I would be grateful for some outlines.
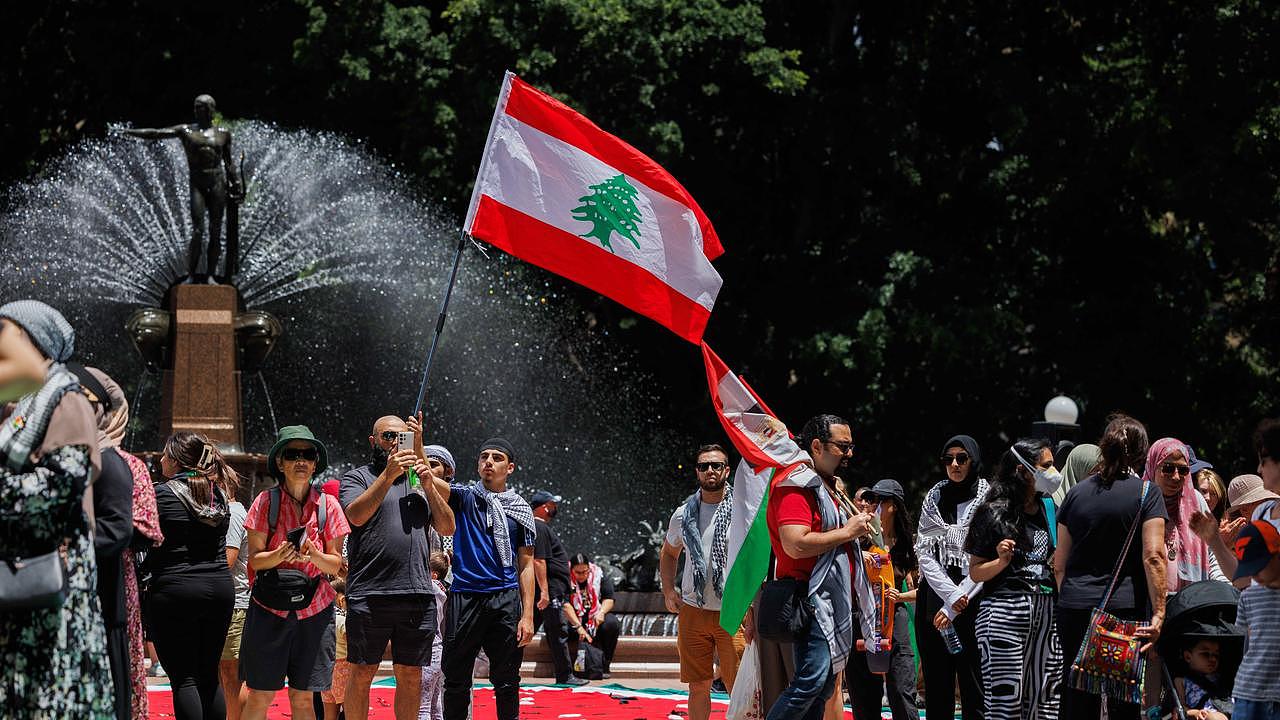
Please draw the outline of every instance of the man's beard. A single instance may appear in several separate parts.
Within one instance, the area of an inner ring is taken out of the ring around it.
[[[380,446],[373,446],[370,451],[369,459],[371,467],[376,473],[380,474],[385,468],[389,458],[389,452]]]
[[[727,477],[701,482],[700,487],[703,491],[716,492],[722,490],[725,486],[727,482]]]

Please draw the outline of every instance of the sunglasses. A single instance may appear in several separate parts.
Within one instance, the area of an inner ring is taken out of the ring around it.
[[[1176,474],[1180,476],[1186,476],[1190,474],[1190,467],[1186,465],[1178,465],[1171,463],[1165,463],[1160,468],[1161,472],[1167,475],[1171,475]]]
[[[719,471],[723,469],[728,465],[725,462],[713,461],[711,462],[700,462],[695,464],[696,470],[700,472],[706,472],[710,470]]]
[[[281,457],[287,462],[294,462],[300,460],[308,461],[315,463],[318,459],[318,451],[314,448],[307,448],[303,449],[295,448],[285,448],[281,453]]]
[[[948,454],[941,457],[941,461],[944,466],[948,466],[955,464],[959,466],[963,466],[968,464],[970,460],[970,456],[966,453],[958,453],[953,455]]]
[[[380,433],[380,438],[384,441],[388,442],[397,440],[398,436],[398,431],[387,430]]]
[[[836,447],[842,455],[847,455],[852,453],[856,446],[851,442],[844,442],[830,441],[825,441],[825,443]]]

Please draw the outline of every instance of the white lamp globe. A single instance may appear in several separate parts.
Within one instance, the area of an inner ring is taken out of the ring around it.
[[[1046,422],[1058,424],[1075,424],[1078,418],[1079,412],[1078,407],[1072,399],[1062,395],[1058,395],[1049,400],[1044,409],[1044,417]]]

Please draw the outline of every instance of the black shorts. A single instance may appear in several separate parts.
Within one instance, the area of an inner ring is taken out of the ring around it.
[[[310,691],[322,691],[330,688],[335,660],[335,630],[333,605],[304,620],[298,620],[295,611],[282,619],[251,601],[246,614],[239,663],[239,677],[250,689],[273,691],[283,688],[286,675],[291,689]]]
[[[395,595],[391,596],[368,596],[356,601],[349,600],[346,623],[347,633],[347,660],[351,663],[363,665],[376,665],[382,661],[388,642],[391,644],[393,664],[410,666],[426,666],[431,664],[432,646],[437,629],[435,598],[431,595]]]

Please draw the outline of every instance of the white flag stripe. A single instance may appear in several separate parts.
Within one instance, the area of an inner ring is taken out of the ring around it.
[[[755,518],[761,507],[765,491],[774,468],[764,468],[758,473],[754,472],[747,462],[741,459],[735,471],[733,505],[730,527],[727,536],[728,556],[731,560],[736,558]]]
[[[477,182],[477,192],[598,247],[598,240],[581,236],[593,229],[590,222],[575,220],[573,210],[583,204],[579,199],[592,193],[588,186],[598,184],[621,173],[588,153],[507,115],[497,117]],[[614,232],[610,243],[617,256],[645,269],[668,286],[710,311],[723,281],[702,252],[702,235],[695,214],[687,207],[628,176],[627,182],[639,191],[635,203],[640,215],[637,249],[630,241]]]

